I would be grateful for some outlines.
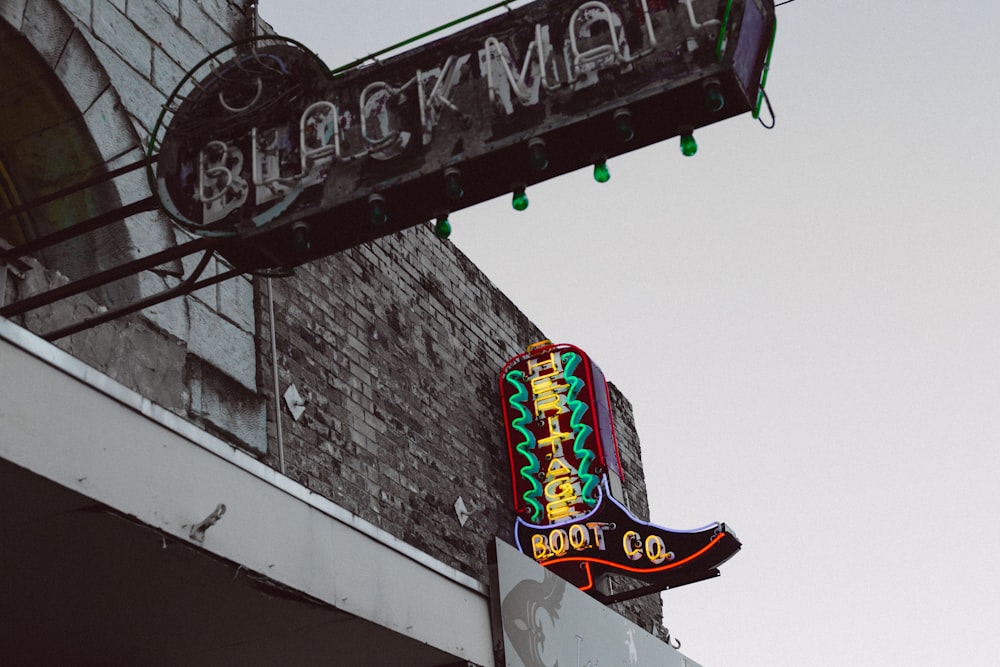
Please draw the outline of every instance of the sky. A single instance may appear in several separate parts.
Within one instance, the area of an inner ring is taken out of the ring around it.
[[[778,30],[768,87],[777,125],[767,130],[747,114],[698,130],[698,155],[683,157],[676,138],[610,160],[611,181],[598,185],[585,169],[530,188],[530,208],[518,214],[504,197],[452,214],[453,241],[553,340],[583,348],[632,402],[643,451],[653,522],[678,530],[725,520],[745,545],[716,579],[663,593],[664,621],[687,655],[707,667],[1000,665],[1000,484],[1000,210],[996,196],[1000,186],[1000,87],[991,79],[1000,57],[987,28],[1000,24],[1000,5],[987,2],[943,3],[795,0],[777,8]],[[413,0],[402,5],[381,0],[260,0],[260,13],[279,33],[302,41],[334,67],[491,4],[492,0]],[[566,298],[554,303],[523,267],[547,261],[537,235],[557,237],[564,250],[595,268],[566,285]]]

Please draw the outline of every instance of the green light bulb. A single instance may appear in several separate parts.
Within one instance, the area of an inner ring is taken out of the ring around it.
[[[689,157],[695,155],[698,149],[697,143],[692,134],[685,134],[680,137],[682,155]]]
[[[434,233],[438,238],[443,240],[448,238],[452,232],[452,228],[448,219],[445,215],[444,217],[438,217],[434,229]]]
[[[611,176],[607,164],[605,160],[601,160],[594,165],[593,177],[599,183],[605,183],[609,181]]]
[[[524,187],[514,188],[512,200],[512,207],[518,211],[523,211],[527,209],[529,204],[529,201],[525,191]]]

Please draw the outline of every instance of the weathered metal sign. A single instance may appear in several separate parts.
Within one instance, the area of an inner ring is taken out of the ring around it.
[[[518,549],[580,588],[598,595],[594,585],[602,574],[619,574],[643,583],[643,594],[678,586],[718,575],[718,567],[741,548],[740,542],[724,524],[714,523],[693,531],[674,531],[636,518],[620,501],[622,473],[614,433],[608,388],[601,372],[582,351],[573,346],[542,341],[508,363],[501,373],[500,386],[514,492],[514,505],[517,512],[515,539]]]
[[[150,179],[163,207],[178,223],[197,233],[232,238],[223,252],[239,267],[250,269],[296,265],[509,192],[521,193],[526,186],[677,135],[688,137],[695,128],[756,109],[774,27],[773,0],[540,0],[396,57],[332,76],[317,58],[299,45],[276,37],[237,44],[206,59],[178,86],[153,134],[160,152]]]

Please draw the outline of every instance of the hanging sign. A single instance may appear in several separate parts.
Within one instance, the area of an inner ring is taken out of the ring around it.
[[[591,512],[598,504],[601,480],[610,469],[616,482],[621,479],[621,468],[610,415],[610,400],[603,374],[581,350],[569,345],[554,346],[546,341],[531,347],[528,353],[511,361],[503,371],[502,387],[515,493],[515,508],[534,524],[545,525],[557,523]]]
[[[333,74],[304,46],[280,37],[266,37],[234,44],[209,56],[187,74],[170,97],[152,135],[150,179],[163,210],[189,231],[226,240],[221,251],[238,267],[252,269],[296,265],[514,191],[518,209],[527,205],[524,187],[596,163],[643,146],[681,135],[685,153],[692,152],[692,130],[757,108],[774,26],[773,0],[539,0],[395,57]]]
[[[717,567],[739,551],[741,544],[724,524],[714,523],[694,531],[675,531],[643,521],[631,514],[621,500],[623,475],[615,439],[608,387],[599,368],[575,346],[544,341],[531,346],[526,353],[510,360],[501,373],[500,387],[517,515],[514,537],[519,550],[583,590],[602,595],[594,588],[601,575],[619,574],[642,583],[641,594],[671,588],[718,575]]]

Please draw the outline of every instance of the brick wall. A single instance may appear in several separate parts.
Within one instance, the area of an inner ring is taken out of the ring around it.
[[[495,534],[512,542],[514,518],[510,476],[497,380],[506,361],[545,337],[455,246],[437,239],[426,226],[417,228],[300,268],[294,277],[273,281],[278,380],[281,394],[292,383],[307,400],[303,416],[296,422],[281,403],[285,466],[287,475],[376,525],[486,583],[485,549]],[[630,508],[640,516],[649,517],[641,458],[629,402],[611,387]],[[654,596],[618,606],[620,611],[649,629],[660,624],[660,600]],[[264,319],[259,343],[262,388],[273,386],[269,320]],[[460,496],[472,515],[463,528],[453,507]],[[269,441],[276,442],[275,406],[269,402]],[[265,313],[268,309],[266,284],[258,292],[258,308]],[[279,454],[272,445],[266,461],[278,468]]]

